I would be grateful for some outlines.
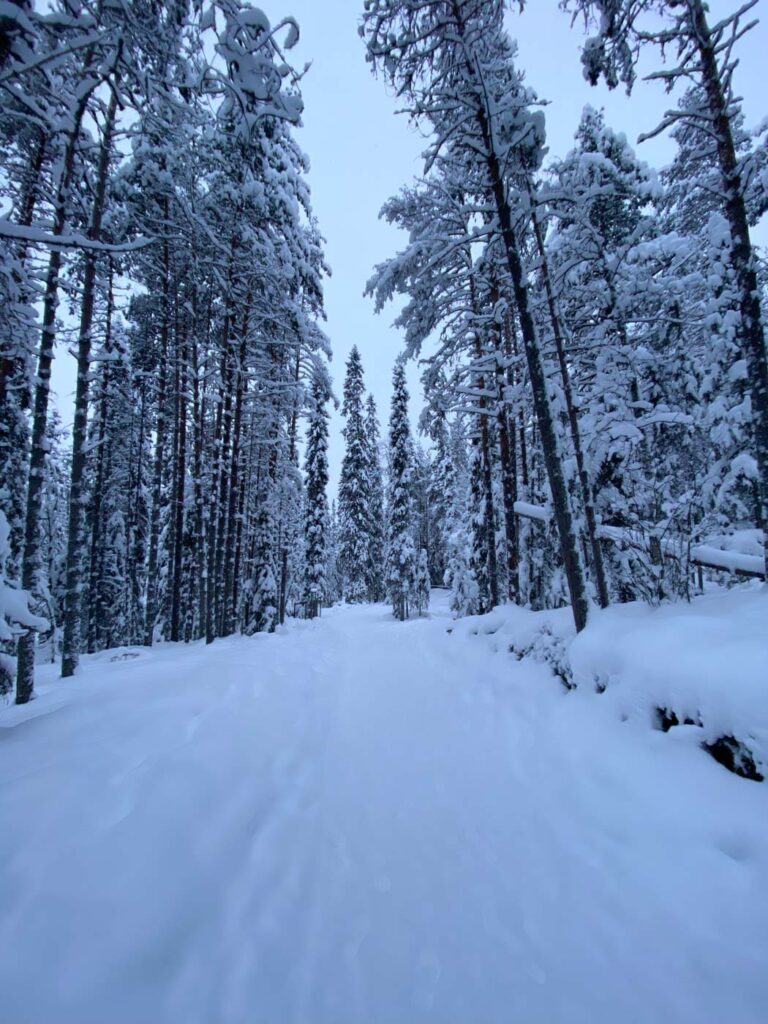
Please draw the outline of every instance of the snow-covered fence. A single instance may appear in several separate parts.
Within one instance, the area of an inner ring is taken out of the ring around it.
[[[697,544],[691,546],[688,554],[691,564],[704,568],[712,569],[750,578],[763,578],[766,574],[765,557],[736,551],[724,550],[709,544]],[[598,530],[599,537],[610,542],[635,546],[637,542],[637,536],[628,528],[605,525],[599,525]],[[550,508],[519,501],[513,506],[517,516],[548,523],[552,515]],[[681,557],[679,547],[668,540],[662,538],[659,542],[661,554],[665,557],[677,559]]]

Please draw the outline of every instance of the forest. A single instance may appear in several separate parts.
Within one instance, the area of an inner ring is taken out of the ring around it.
[[[81,653],[122,646],[271,631],[289,615],[313,615],[336,601],[390,601],[398,618],[426,608],[430,586],[448,586],[455,615],[481,612],[508,601],[535,609],[570,605],[579,630],[595,604],[688,599],[710,580],[764,575],[763,531],[768,503],[768,371],[763,323],[764,263],[749,234],[768,206],[766,133],[746,128],[732,80],[738,41],[750,28],[754,2],[711,25],[705,4],[569,0],[564,15],[600,28],[583,47],[584,75],[632,90],[640,55],[654,50],[658,77],[679,97],[661,125],[678,144],[674,161],[657,175],[596,109],[585,109],[571,152],[554,162],[545,159],[545,112],[518,65],[502,2],[368,2],[359,25],[367,59],[426,137],[423,174],[385,202],[382,214],[408,237],[401,251],[375,268],[367,288],[378,310],[400,299],[396,324],[405,342],[394,375],[391,421],[384,443],[357,349],[349,355],[342,399],[346,451],[336,500],[328,498],[327,406],[336,401],[323,322],[324,252],[295,128],[301,122],[301,70],[289,62],[300,28],[290,16],[272,26],[260,11],[232,0],[210,5],[148,2],[10,4],[1,16],[3,175],[0,431],[3,591],[2,687],[23,704],[33,693],[35,660],[60,660],[63,677],[73,675]],[[70,430],[51,394],[51,366],[73,353],[78,365]],[[412,437],[402,360],[419,360],[424,402],[417,440]]]
[[[766,347],[768,122],[749,124],[739,53],[760,31],[761,0],[551,0],[573,43],[573,67],[554,67],[549,81],[530,81],[515,29],[534,18],[543,52],[550,43],[540,0],[302,0],[309,32],[280,0],[267,13],[243,0],[8,0],[0,7],[0,1016],[8,1024],[678,1024],[763,1023],[768,995],[766,530],[768,526],[768,351]],[[329,185],[303,148],[315,102],[349,135],[360,161],[316,131],[344,206],[349,256],[365,273],[356,296],[373,321],[393,320],[379,345],[331,310],[332,241],[339,226],[315,214]],[[368,262],[363,198],[376,191],[383,148],[358,123],[374,105],[348,72],[356,62],[422,156],[375,200],[392,247]],[[547,134],[574,75],[595,96],[626,94],[627,123],[613,123],[599,101],[585,107],[563,151]],[[642,159],[642,143],[665,137],[672,158],[657,169]],[[645,123],[649,90],[668,98],[662,120]]]

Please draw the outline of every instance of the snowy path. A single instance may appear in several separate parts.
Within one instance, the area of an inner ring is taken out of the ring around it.
[[[287,634],[182,647],[169,645],[116,664],[106,655],[86,659],[83,675],[71,684],[51,683],[30,708],[0,710],[0,1020],[5,1024],[480,1024],[696,1024],[764,1021],[768,995],[766,854],[750,831],[750,822],[765,805],[765,787],[745,782],[659,733],[600,719],[599,704],[564,695],[542,669],[492,652],[488,639],[446,634],[446,616],[400,625],[382,607],[335,609],[319,622],[293,625]]]

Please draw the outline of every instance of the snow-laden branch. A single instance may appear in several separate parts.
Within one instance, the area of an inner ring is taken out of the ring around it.
[[[25,226],[16,224],[4,218],[0,218],[0,237],[35,245],[40,245],[52,248],[73,248],[88,251],[111,253],[124,253],[143,249],[155,242],[155,238],[139,237],[129,242],[119,243],[109,243],[97,241],[77,232],[57,235],[34,226]]]

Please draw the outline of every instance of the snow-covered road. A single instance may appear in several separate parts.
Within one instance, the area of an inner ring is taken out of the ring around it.
[[[750,823],[765,805],[765,787],[735,778],[702,754],[638,723],[613,721],[594,698],[566,695],[541,665],[516,662],[488,639],[453,631],[443,610],[426,620],[397,624],[383,607],[336,608],[315,623],[296,623],[280,635],[161,647],[118,662],[111,653],[87,658],[76,681],[46,683],[34,705],[0,710],[0,1020],[5,1024],[470,1024],[707,1024],[763,1022],[768,1004],[768,919],[766,851]]]

